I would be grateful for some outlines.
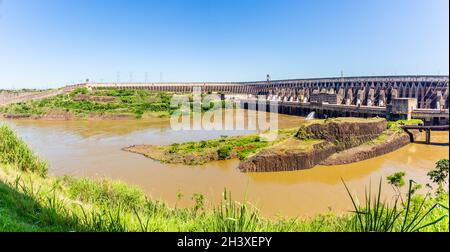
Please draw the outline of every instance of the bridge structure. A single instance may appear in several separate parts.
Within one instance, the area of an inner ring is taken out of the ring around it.
[[[425,143],[427,144],[431,144],[431,131],[448,131],[449,129],[449,125],[432,126],[416,125],[404,125],[400,127],[410,136],[410,141],[413,142],[414,142],[414,134],[409,131],[412,130],[419,130],[420,132],[425,131],[426,135],[426,138]]]

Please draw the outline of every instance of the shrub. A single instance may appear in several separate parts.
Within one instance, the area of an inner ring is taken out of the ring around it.
[[[171,145],[169,151],[169,153],[174,154],[172,153],[177,153],[179,149],[179,144],[177,143],[175,143]]]
[[[69,94],[73,97],[80,94],[86,94],[90,91],[86,88],[84,87],[80,88],[77,88]]]
[[[217,151],[218,155],[220,160],[224,160],[229,158],[231,153],[231,147],[227,146],[224,146],[220,147]]]
[[[405,183],[404,179],[403,177],[407,174],[404,172],[397,172],[387,177],[388,183],[394,186],[398,187],[402,187]]]
[[[436,168],[433,170],[427,173],[428,177],[435,183],[439,186],[438,187],[437,193],[445,192],[444,191],[444,185],[446,184],[449,172],[449,160],[447,159],[440,159],[436,164]]]

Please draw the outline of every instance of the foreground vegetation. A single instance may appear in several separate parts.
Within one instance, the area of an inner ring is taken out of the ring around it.
[[[429,174],[431,179],[441,188],[436,195],[416,195],[411,186],[407,195],[398,194],[398,199],[394,203],[380,200],[381,185],[373,195],[369,190],[364,203],[360,206],[352,195],[356,212],[338,216],[332,213],[322,214],[310,219],[282,218],[271,220],[262,217],[257,209],[247,202],[239,203],[232,200],[230,193],[225,190],[221,204],[206,209],[204,197],[200,194],[192,195],[193,207],[186,208],[171,207],[165,203],[148,198],[140,189],[115,181],[68,177],[58,178],[45,175],[46,167],[8,127],[0,126],[0,143],[9,142],[0,147],[0,231],[445,231],[449,231],[448,214],[448,192],[443,189],[448,177],[448,160],[438,162],[438,168]],[[389,181],[395,187],[401,188],[404,174],[391,177]]]

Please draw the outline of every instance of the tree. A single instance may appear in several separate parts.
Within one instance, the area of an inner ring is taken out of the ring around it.
[[[397,172],[387,177],[388,183],[396,187],[401,187],[405,184],[404,177],[406,174],[407,173],[400,171],[402,172]]]
[[[436,168],[433,170],[427,173],[428,177],[435,183],[438,184],[437,194],[444,192],[444,186],[447,182],[447,180],[449,172],[449,160],[447,159],[440,159],[436,164]]]
[[[389,184],[393,187],[394,191],[396,191],[398,199],[399,197],[402,202],[403,202],[403,198],[401,193],[401,189],[400,188],[405,185],[404,177],[406,174],[405,172],[401,171],[399,172],[397,172],[387,177],[387,180]]]

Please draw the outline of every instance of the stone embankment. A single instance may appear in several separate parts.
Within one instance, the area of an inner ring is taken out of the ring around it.
[[[331,155],[336,152],[336,147],[332,144],[326,142],[322,142],[313,146],[312,150],[307,151],[297,150],[288,150],[267,149],[260,152],[254,156],[240,162],[239,167],[240,171],[245,172],[268,172],[289,171],[312,168]]]
[[[396,131],[396,133],[388,136],[389,140],[378,144],[374,144],[369,148],[365,147],[374,140],[387,132],[387,122],[383,119],[372,119],[368,120],[360,119],[334,119],[329,121],[314,121],[308,124],[302,125],[295,136],[298,139],[299,143],[313,139],[321,139],[323,142],[316,144],[309,150],[298,150],[291,148],[268,148],[245,160],[240,163],[239,168],[242,172],[263,172],[286,171],[298,170],[311,168],[319,164],[341,164],[349,162],[356,162],[365,159],[381,155],[395,150],[409,143],[409,139],[407,135],[401,132]],[[346,153],[342,156],[340,153]]]
[[[410,143],[410,137],[406,133],[402,132],[397,132],[387,137],[389,138],[384,141],[376,143],[370,142],[364,144],[341,152],[335,153],[322,162],[321,165],[340,165],[352,163],[361,161],[376,157],[392,152],[405,146]]]
[[[382,155],[402,147],[409,143],[409,136],[396,125],[388,127],[386,119],[376,118],[367,119],[355,118],[335,118],[327,120],[315,120],[302,124],[299,128],[286,131],[277,141],[265,144],[256,149],[249,155],[240,158],[239,170],[243,172],[275,172],[308,169],[320,164],[325,165],[347,164]],[[242,138],[254,139],[247,136],[240,136],[226,140],[228,148],[219,148],[222,140],[211,140],[194,143],[177,144],[172,146],[151,146],[145,145],[128,147],[123,150],[145,155],[145,156],[166,163],[201,164],[221,159],[230,159],[238,157],[234,152],[261,142],[257,141],[249,143]],[[216,146],[209,149],[201,146]],[[186,150],[195,149],[195,152]]]

